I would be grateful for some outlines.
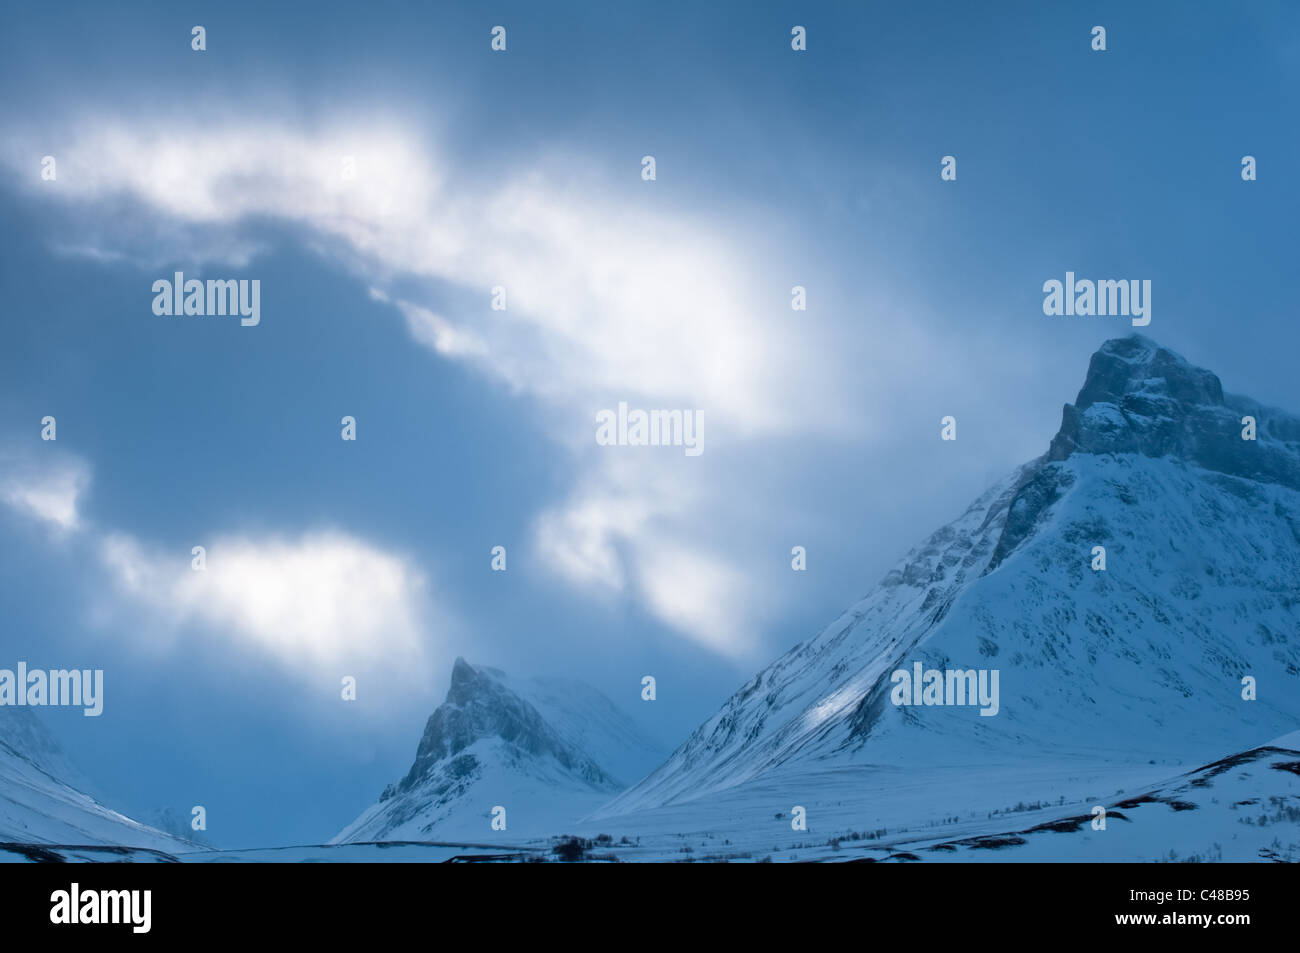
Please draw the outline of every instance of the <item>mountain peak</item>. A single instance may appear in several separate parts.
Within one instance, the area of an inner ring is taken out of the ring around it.
[[[572,823],[605,801],[627,781],[640,777],[663,758],[662,747],[643,736],[629,718],[596,689],[570,678],[521,678],[458,658],[454,661],[446,700],[429,716],[410,770],[400,781],[386,787],[379,800],[337,836],[336,840],[426,837],[434,830],[458,832],[460,836],[481,836],[487,829],[486,812],[494,805],[508,805],[513,819],[510,828],[542,824],[543,818]]]
[[[1076,409],[1081,411],[1098,402],[1121,403],[1124,398],[1162,394],[1187,408],[1224,405],[1224,395],[1220,380],[1212,372],[1192,365],[1180,355],[1141,335],[1134,335],[1108,340],[1092,356],[1087,376],[1075,403]]]
[[[1048,450],[1047,461],[1061,461],[1076,453],[1102,454],[1131,453],[1152,457],[1172,456],[1208,470],[1300,488],[1300,420],[1247,399],[1225,394],[1219,378],[1212,372],[1192,364],[1177,353],[1139,334],[1106,341],[1092,356],[1085,380],[1074,404],[1064,405],[1061,425]],[[1245,416],[1255,417],[1256,440],[1242,439]]]
[[[449,704],[462,705],[472,697],[479,688],[482,680],[480,673],[463,658],[458,656],[454,661],[448,693],[445,700]]]
[[[445,701],[429,718],[413,764],[407,775],[390,793],[408,791],[419,785],[441,764],[460,755],[480,740],[495,739],[505,742],[522,755],[537,758],[550,758],[597,786],[613,784],[605,772],[581,751],[576,750],[563,739],[531,703],[504,683],[504,674],[494,669],[474,667],[458,656],[453,666],[451,684]]]

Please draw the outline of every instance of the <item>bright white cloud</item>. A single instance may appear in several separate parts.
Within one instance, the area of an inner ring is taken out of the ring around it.
[[[47,460],[41,460],[35,456],[14,453],[0,454],[0,500],[15,509],[46,524],[58,535],[78,530],[81,526],[80,503],[91,482],[90,468],[82,461],[51,450]]]
[[[408,331],[417,342],[449,358],[469,358],[482,359],[491,356],[488,346],[471,332],[457,327],[445,318],[425,308],[406,301],[397,301],[396,305],[405,318]],[[372,295],[378,300],[388,300],[385,296],[381,296],[372,290]]]
[[[119,598],[146,612],[145,624],[130,631],[161,630],[174,639],[185,627],[197,624],[216,637],[262,652],[287,669],[315,678],[323,668],[340,675],[386,667],[390,673],[407,673],[418,679],[424,675],[426,648],[441,622],[428,597],[425,576],[408,560],[338,531],[319,531],[296,538],[229,536],[215,538],[207,549],[205,571],[194,571],[188,550],[174,553],[148,547],[129,535],[112,531],[102,535],[80,517],[80,503],[91,482],[91,469],[83,459],[51,449],[38,455],[13,451],[0,452],[0,502],[50,528],[58,538],[75,532],[94,541]]]
[[[627,592],[636,595],[650,612],[683,635],[721,654],[738,657],[758,647],[762,614],[771,604],[735,563],[736,552],[723,552],[701,535],[700,514],[718,510],[722,501],[706,482],[692,479],[692,461],[678,455],[671,458],[638,456],[639,448],[609,447],[582,457],[591,462],[590,475],[567,500],[542,514],[537,523],[536,552],[541,561],[571,581],[596,592]]]
[[[639,581],[650,610],[681,630],[693,634],[705,645],[726,655],[743,656],[757,646],[751,601],[754,597],[749,581],[724,560],[691,547],[653,539],[639,554]]]
[[[649,397],[707,409],[741,432],[816,427],[825,414],[807,415],[822,389],[813,372],[789,379],[803,340],[790,331],[788,302],[756,299],[756,265],[746,262],[730,241],[696,220],[655,210],[651,202],[594,188],[593,172],[557,162],[547,175],[534,171],[486,192],[447,187],[441,161],[426,148],[392,128],[316,133],[253,125],[205,126],[86,123],[60,152],[57,197],[86,202],[132,198],[161,215],[154,234],[178,259],[207,254],[229,261],[246,257],[244,244],[220,236],[246,220],[274,218],[303,225],[339,246],[355,264],[378,274],[428,276],[476,290],[482,305],[459,315],[436,314],[418,304],[402,306],[413,338],[448,357],[479,358],[515,385],[569,407],[594,399]],[[488,292],[497,285],[507,289],[508,310],[491,311]],[[342,177],[343,158],[355,159],[355,179]]]
[[[188,550],[173,554],[149,549],[130,536],[115,534],[103,538],[100,555],[122,595],[161,618],[172,631],[193,623],[270,655],[284,667],[312,678],[325,669],[340,675],[383,667],[423,671],[424,634],[431,621],[426,598],[426,583],[419,570],[405,560],[340,532],[319,532],[296,539],[232,537],[216,538],[206,550],[206,570],[194,570]]]
[[[692,543],[692,516],[656,486],[646,466],[616,468],[613,454],[590,457],[593,410],[625,400],[647,408],[703,410],[709,419],[710,439],[747,439],[836,428],[834,364],[815,352],[817,337],[794,321],[784,289],[775,295],[737,238],[691,214],[659,207],[661,191],[636,179],[633,189],[602,187],[599,174],[572,161],[539,163],[504,183],[484,187],[455,179],[443,159],[396,127],[318,132],[252,124],[149,123],[81,122],[77,136],[59,147],[59,197],[82,202],[133,200],[151,209],[158,240],[175,251],[186,228],[193,242],[177,259],[224,249],[228,261],[245,246],[239,225],[273,218],[308,228],[312,245],[340,258],[372,287],[372,296],[398,308],[413,339],[446,359],[464,361],[548,406],[554,435],[594,468],[588,497],[576,496],[538,521],[538,546],[561,576],[584,586],[596,581],[639,596],[661,618],[714,648],[730,638],[719,632],[751,602],[742,578],[718,552]],[[436,279],[458,287],[473,306],[431,308],[383,290],[394,276]],[[667,552],[697,569],[690,594],[677,585]],[[491,310],[491,288],[505,287],[507,310]],[[355,179],[341,175],[345,156],[355,160]],[[711,603],[732,608],[732,614],[705,610]],[[714,499],[715,517],[727,501]]]
[[[537,522],[537,549],[545,563],[572,581],[582,585],[621,591],[626,587],[628,574],[618,545],[632,539],[644,529],[649,509],[644,501],[600,494],[580,495],[568,505],[547,511]]]

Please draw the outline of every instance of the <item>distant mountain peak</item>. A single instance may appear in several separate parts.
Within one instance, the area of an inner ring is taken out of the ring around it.
[[[618,786],[592,759],[566,742],[535,707],[505,684],[504,673],[489,668],[476,668],[458,656],[453,666],[451,684],[445,701],[429,718],[413,764],[405,778],[385,792],[385,798],[408,791],[423,782],[443,762],[460,754],[481,739],[501,739],[526,756],[551,758],[595,787],[613,789]]]
[[[661,762],[663,747],[645,737],[616,706],[592,687],[570,678],[514,678],[500,670],[455,659],[445,701],[429,716],[410,769],[400,781],[387,787],[376,802],[336,837],[336,841],[423,839],[433,836],[483,837],[490,833],[487,813],[498,805],[507,809],[510,832],[574,822]]]

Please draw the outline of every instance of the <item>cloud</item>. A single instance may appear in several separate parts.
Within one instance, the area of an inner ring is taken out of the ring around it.
[[[395,305],[405,318],[408,331],[414,340],[444,356],[452,358],[487,358],[490,352],[485,343],[472,333],[457,327],[442,316],[423,307],[406,301],[396,301]],[[385,303],[393,303],[386,293],[373,288],[369,290],[372,299]]]
[[[0,500],[17,510],[44,523],[58,536],[78,530],[82,524],[80,512],[81,501],[91,482],[90,468],[81,460],[51,450],[44,460],[28,454],[9,452],[0,454]]]
[[[344,261],[371,289],[371,296],[398,309],[413,340],[445,359],[467,362],[491,378],[542,402],[553,437],[573,450],[575,467],[591,467],[590,497],[579,493],[539,518],[537,544],[561,576],[582,587],[597,582],[632,595],[667,623],[716,649],[726,640],[717,629],[725,614],[705,610],[711,599],[740,613],[751,600],[742,575],[714,548],[696,544],[689,530],[707,514],[687,514],[653,483],[654,465],[620,466],[614,453],[592,457],[595,411],[623,400],[640,407],[704,411],[712,443],[836,431],[836,363],[819,350],[818,337],[792,320],[786,286],[771,282],[735,227],[663,204],[664,190],[633,175],[620,185],[570,156],[538,160],[501,183],[480,184],[395,124],[343,129],[295,129],[282,124],[84,121],[65,139],[47,131],[42,142],[58,142],[58,187],[45,193],[107,210],[125,202],[144,206],[152,215],[131,215],[149,261],[168,248],[177,259],[228,249],[227,261],[253,241],[243,230],[272,219],[307,228],[309,244]],[[429,280],[428,301],[390,292],[394,280]],[[690,595],[679,586],[671,561],[684,560],[700,570]],[[723,517],[729,506],[738,529],[748,517],[722,497],[708,516]],[[26,157],[25,137],[16,131],[10,155]],[[492,289],[505,289],[506,309],[492,310]],[[355,179],[342,175],[345,157],[353,162]],[[680,488],[704,477],[677,477]]]
[[[187,552],[176,553],[150,549],[129,535],[111,534],[101,540],[100,555],[120,594],[164,621],[172,632],[196,623],[268,655],[285,668],[311,677],[324,669],[339,675],[385,666],[393,671],[420,669],[425,653],[423,634],[431,621],[423,575],[409,562],[341,532],[315,532],[296,539],[232,536],[214,539],[206,551],[206,570],[196,571]]]
[[[694,461],[679,455],[669,458],[636,456],[640,448],[600,447],[584,479],[566,500],[542,513],[537,521],[535,550],[540,561],[574,584],[597,593],[629,593],[635,595],[649,612],[683,635],[720,654],[737,659],[757,649],[762,614],[770,607],[769,599],[733,561],[734,554],[744,546],[727,532],[729,551],[704,535],[700,514],[720,512],[728,502],[752,516],[752,510],[737,497],[728,499],[714,490],[711,479],[697,479],[692,469]]]
[[[536,534],[536,547],[544,562],[577,584],[622,591],[626,588],[628,575],[618,548],[619,541],[631,539],[643,528],[649,510],[643,501],[602,495],[580,495],[567,506],[548,510],[539,518]]]
[[[681,543],[655,540],[643,548],[639,561],[639,580],[649,608],[659,616],[684,632],[694,634],[698,641],[720,653],[735,657],[746,656],[757,647],[755,636],[756,626],[751,617],[755,595],[747,578],[722,559]]]
[[[145,625],[130,628],[136,638],[146,629],[167,632],[168,638],[196,623],[207,627],[216,638],[229,638],[243,647],[258,650],[285,668],[311,677],[324,668],[338,674],[387,667],[390,671],[422,678],[430,631],[447,622],[434,611],[423,572],[407,559],[340,531],[313,531],[294,539],[276,536],[219,536],[206,549],[206,570],[194,571],[188,551],[170,552],[146,545],[128,533],[99,531],[80,517],[80,502],[91,482],[91,468],[83,459],[51,448],[38,455],[12,450],[0,451],[0,501],[49,527],[57,539],[77,532],[94,543],[117,597],[146,612]]]
[[[682,213],[658,209],[650,199],[601,185],[598,174],[569,157],[538,164],[500,186],[449,185],[447,162],[395,126],[318,131],[242,122],[223,125],[86,120],[58,150],[58,182],[44,184],[44,194],[80,204],[141,203],[155,214],[125,240],[120,229],[99,239],[111,247],[65,242],[57,246],[110,261],[122,252],[111,244],[155,239],[145,258],[214,256],[228,262],[247,259],[245,243],[229,237],[244,224],[272,219],[303,225],[374,275],[425,276],[475,291],[476,306],[440,315],[418,303],[399,303],[414,339],[448,357],[479,358],[513,384],[550,400],[575,405],[616,392],[624,397],[649,396],[710,409],[719,420],[746,431],[815,426],[797,412],[816,376],[774,387],[772,372],[789,369],[798,343],[787,328],[788,302],[763,300],[754,293],[759,269],[736,246],[738,240]],[[19,168],[28,157],[28,134],[14,130],[9,162]],[[490,288],[505,287],[508,308],[494,312],[489,305]],[[354,160],[355,178],[342,176],[343,159]]]

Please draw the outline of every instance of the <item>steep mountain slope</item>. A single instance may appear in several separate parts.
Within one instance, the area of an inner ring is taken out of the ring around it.
[[[0,842],[75,845],[120,845],[172,852],[189,850],[194,846],[137,822],[105,806],[75,786],[85,782],[34,713],[25,708],[0,707]]]
[[[378,840],[485,840],[554,831],[590,812],[662,759],[663,749],[647,738],[608,699],[583,683],[559,678],[515,679],[496,669],[472,666],[457,658],[446,700],[429,718],[411,770],[331,842],[338,843]],[[506,832],[494,831],[490,824],[493,807],[506,808]]]
[[[776,773],[785,778],[852,765],[913,768],[1051,758],[1112,766],[1160,761],[1200,763],[1292,730],[1300,723],[1300,419],[1224,393],[1217,377],[1138,335],[1108,342],[1093,356],[1084,385],[1045,454],[1009,476],[903,560],[876,589],[815,637],[796,647],[748,682],[654,773],[595,814],[597,819],[689,801]],[[984,718],[975,706],[896,706],[890,674],[920,662],[925,669],[997,670],[1000,696],[997,715]],[[1258,700],[1242,699],[1243,676],[1256,678]],[[1242,439],[1244,416],[1256,418],[1257,440]],[[1106,569],[1091,569],[1094,546],[1106,548]]]

